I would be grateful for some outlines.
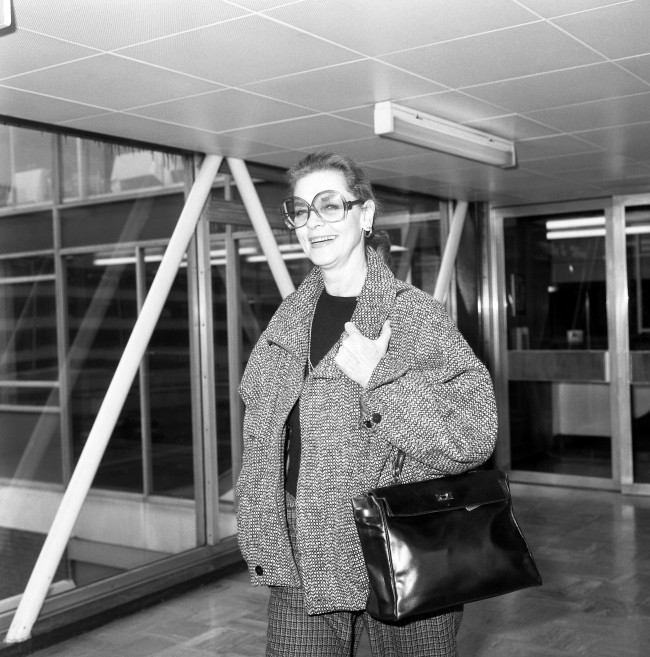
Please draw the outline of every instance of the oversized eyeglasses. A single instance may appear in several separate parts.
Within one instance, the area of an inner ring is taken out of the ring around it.
[[[308,222],[309,216],[312,211],[323,221],[329,223],[334,223],[345,219],[349,210],[355,205],[363,203],[361,199],[350,201],[346,200],[341,193],[333,190],[326,190],[317,194],[310,203],[299,197],[290,197],[284,200],[281,205],[282,214],[288,229],[294,229],[302,227]]]

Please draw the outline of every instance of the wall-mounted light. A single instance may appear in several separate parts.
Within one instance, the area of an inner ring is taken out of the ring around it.
[[[517,163],[514,142],[487,133],[396,104],[389,100],[375,104],[374,113],[374,132],[381,137],[403,142],[488,164],[504,168],[514,167]]]

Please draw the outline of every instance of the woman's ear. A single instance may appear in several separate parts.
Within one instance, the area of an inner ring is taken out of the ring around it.
[[[363,230],[368,230],[372,231],[374,221],[375,209],[375,202],[372,200],[368,200],[363,204],[362,209],[363,215],[361,221],[361,225]]]

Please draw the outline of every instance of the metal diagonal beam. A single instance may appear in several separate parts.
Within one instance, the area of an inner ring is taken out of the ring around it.
[[[263,252],[267,259],[268,264],[282,298],[286,298],[295,288],[275,238],[244,161],[236,158],[227,158],[227,162],[245,206]]]
[[[103,455],[158,320],[211,189],[212,184],[222,161],[220,156],[207,154],[191,190],[163,258],[113,377],[39,556],[4,642],[13,644],[30,638],[32,628],[39,614],[58,565],[98,468]]]
[[[446,243],[434,292],[434,298],[443,304],[447,295],[461,237],[468,206],[467,201],[458,201],[452,217],[449,235]]]

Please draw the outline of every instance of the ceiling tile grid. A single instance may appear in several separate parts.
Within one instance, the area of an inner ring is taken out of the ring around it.
[[[345,150],[368,165],[376,180],[410,189],[496,203],[529,202],[611,194],[650,187],[650,1],[641,0],[411,0],[402,4],[389,0],[173,0],[69,0],[59,5],[32,0],[13,0],[15,25],[0,32],[0,115],[174,147],[237,156],[284,169],[315,147]],[[503,170],[374,136],[372,107],[386,99],[516,141],[519,165],[516,169]]]

